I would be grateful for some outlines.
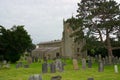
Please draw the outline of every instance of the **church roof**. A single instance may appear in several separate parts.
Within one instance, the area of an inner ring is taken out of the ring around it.
[[[42,42],[37,45],[47,44],[58,43],[62,42],[62,40],[54,40],[54,41]]]
[[[45,52],[45,53],[49,52],[60,49],[60,47],[41,47],[39,48],[38,48],[32,51],[33,52]]]

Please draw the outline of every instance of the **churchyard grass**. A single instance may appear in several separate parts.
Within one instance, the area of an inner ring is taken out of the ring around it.
[[[80,69],[78,70],[74,70],[73,67],[72,61],[73,60],[70,59],[66,60],[66,66],[64,67],[64,71],[62,72],[58,72],[58,71],[55,73],[50,73],[50,71],[47,72],[49,73],[41,73],[41,65],[40,61],[39,63],[32,63],[29,68],[20,68],[16,69],[15,65],[17,64],[12,64],[10,65],[10,69],[0,69],[0,80],[28,80],[29,76],[35,74],[39,74],[41,75],[43,80],[51,80],[49,79],[53,76],[59,75],[62,76],[62,80],[86,80],[90,77],[93,77],[94,79],[95,80],[120,80],[120,73],[115,73],[114,71],[114,67],[113,65],[109,66],[105,66],[104,69],[104,71],[102,72],[98,72],[98,66],[97,64],[93,64],[92,68],[86,68],[84,71],[81,67],[81,63],[82,62],[78,61]],[[120,69],[120,65],[118,65],[119,70],[118,68],[119,71]]]

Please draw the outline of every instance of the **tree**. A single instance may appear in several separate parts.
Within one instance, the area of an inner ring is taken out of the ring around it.
[[[102,46],[108,50],[108,55],[109,57],[113,57],[112,50],[116,49],[120,49],[120,46],[112,46],[111,42],[111,38],[112,40],[114,37],[114,41],[117,40],[117,41],[119,40],[119,36],[116,35],[119,33],[120,33],[119,31],[120,27],[120,13],[119,4],[113,0],[108,0],[110,1],[106,0],[81,0],[80,4],[79,2],[78,4],[78,8],[77,12],[78,12],[77,16],[78,22],[80,19],[83,25],[76,25],[79,27],[74,30],[76,32],[83,31],[84,33],[84,38],[89,38],[93,37],[95,38],[94,40],[95,42],[98,41],[100,42]],[[111,60],[110,58],[110,62],[111,64]],[[81,35],[82,34],[78,35],[81,36]],[[74,36],[76,36],[75,34]]]
[[[1,54],[0,55],[2,55],[4,58],[5,59],[12,62],[16,62],[25,51],[32,45],[32,41],[30,37],[30,34],[29,36],[27,32],[24,28],[24,26],[14,26],[10,29],[6,29],[2,26],[0,26],[0,50]]]

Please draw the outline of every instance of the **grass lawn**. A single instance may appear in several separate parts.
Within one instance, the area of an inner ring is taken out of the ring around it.
[[[10,69],[0,69],[0,80],[28,80],[29,76],[35,74],[41,74],[41,75],[43,79],[44,80],[51,80],[49,79],[53,76],[60,75],[62,76],[62,80],[87,80],[87,78],[92,77],[95,79],[93,80],[120,80],[120,73],[114,73],[114,67],[113,65],[109,66],[105,66],[104,68],[104,72],[98,72],[98,68],[97,64],[94,64],[92,68],[87,68],[86,70],[82,70],[81,68],[81,64],[79,64],[80,69],[78,70],[73,70],[72,60],[66,60],[67,65],[63,68],[65,68],[64,72],[60,72],[52,73],[49,72],[44,74],[41,73],[41,63],[32,63],[30,66],[30,68],[20,68],[16,69],[15,64],[11,64],[10,67],[11,65]],[[118,65],[119,69],[120,71],[120,65]]]

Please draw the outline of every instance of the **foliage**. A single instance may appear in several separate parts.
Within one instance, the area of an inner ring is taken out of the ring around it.
[[[79,2],[78,5],[78,9],[77,11],[78,13],[75,19],[74,18],[70,18],[72,19],[68,21],[71,22],[72,22],[72,27],[75,32],[73,35],[75,38],[75,39],[79,41],[81,38],[85,38],[87,43],[85,48],[86,48],[90,49],[89,48],[93,49],[98,48],[100,47],[105,48],[108,50],[108,55],[111,56],[112,56],[112,50],[115,49],[120,49],[120,43],[115,46],[112,45],[114,45],[111,40],[112,38],[113,40],[113,42],[117,42],[118,44],[119,40],[119,35],[117,34],[120,34],[120,13],[119,4],[117,3],[113,0],[81,0],[80,4]],[[83,24],[76,24],[79,23],[78,22]]]
[[[25,50],[27,49],[31,46],[32,42],[31,37],[30,39],[30,34],[29,36],[27,32],[24,28],[24,26],[14,26],[10,29],[6,29],[2,26],[0,26],[0,56],[1,54],[4,58],[5,59],[12,62],[16,62],[20,57],[23,53],[23,52],[27,51]]]

